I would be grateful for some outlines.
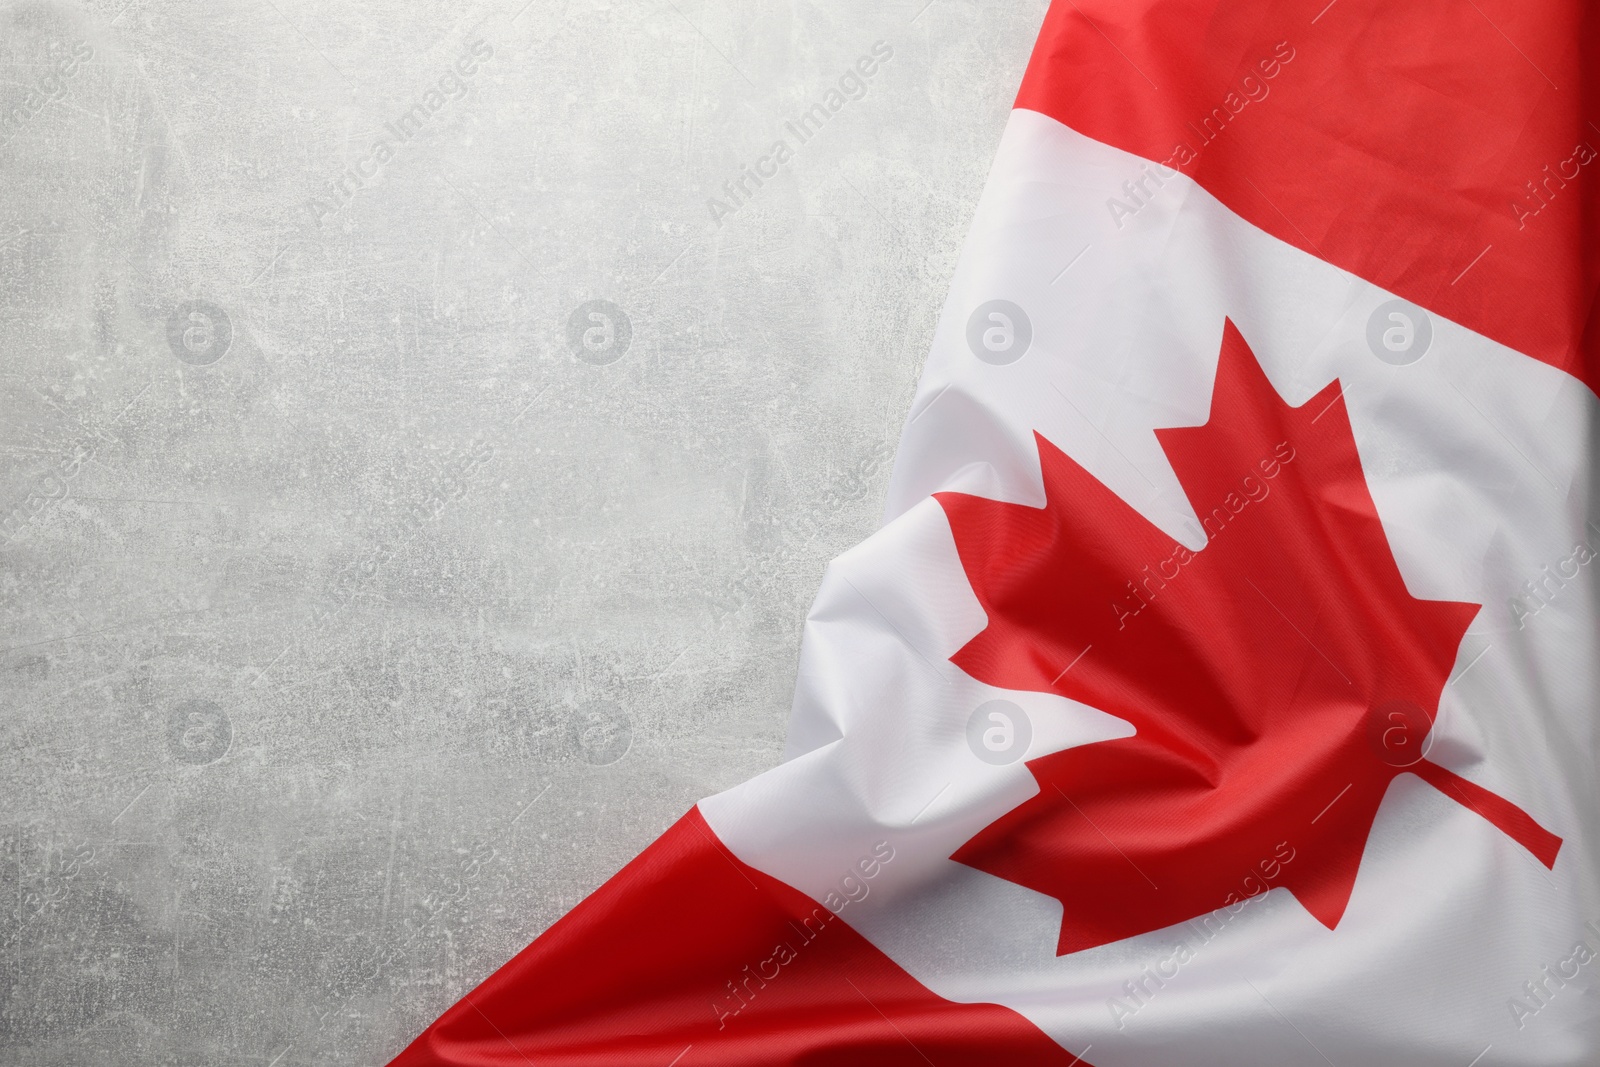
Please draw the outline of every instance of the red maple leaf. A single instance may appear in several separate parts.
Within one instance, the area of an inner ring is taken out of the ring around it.
[[[1206,547],[1194,553],[1177,544],[1037,433],[1046,505],[1036,508],[956,493],[940,494],[966,574],[989,621],[951,660],[974,678],[999,688],[1056,693],[1130,721],[1136,735],[1068,749],[1028,762],[1040,792],[967,841],[953,859],[1058,899],[1064,907],[1058,954],[1081,950],[1197,918],[1272,885],[1285,887],[1321,922],[1333,929],[1347,905],[1378,806],[1396,776],[1412,773],[1481,815],[1551,867],[1562,842],[1515,805],[1420,756],[1476,604],[1417,599],[1406,590],[1369,492],[1337,380],[1298,409],[1282,402],[1232,321],[1226,322],[1209,420],[1202,426],[1157,430],[1157,436],[1207,533]]]

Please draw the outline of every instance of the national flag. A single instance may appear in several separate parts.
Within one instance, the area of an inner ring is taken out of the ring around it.
[[[1449,1067],[1600,1064],[1600,795],[1596,784],[1600,525],[1593,460],[1600,423],[1600,6],[1578,0],[1060,0],[1051,6],[974,222],[899,446],[882,529],[831,564],[807,621],[785,763],[705,802],[431,1026],[395,1062],[397,1067],[1094,1064]]]

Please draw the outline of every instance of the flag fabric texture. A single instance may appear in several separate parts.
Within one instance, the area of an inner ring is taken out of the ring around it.
[[[785,763],[707,801],[419,1036],[396,1067],[700,1067],[832,1065],[1590,1065],[1600,1063],[1600,793],[1596,790],[1600,520],[1593,463],[1600,419],[1600,7],[1583,0],[1063,0],[1051,5],[967,241],[897,455],[882,529],[831,564],[806,625]]]

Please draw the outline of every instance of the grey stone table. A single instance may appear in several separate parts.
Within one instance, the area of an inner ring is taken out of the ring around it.
[[[617,869],[698,799],[759,773],[779,760],[802,620],[825,563],[874,528],[893,450],[961,241],[1043,11],[1043,3],[654,0],[407,3],[402,0],[97,0],[0,5],[0,802],[0,1065],[381,1065],[421,1028]]]

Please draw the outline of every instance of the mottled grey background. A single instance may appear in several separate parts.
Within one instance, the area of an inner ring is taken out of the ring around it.
[[[803,616],[826,561],[873,530],[893,449],[956,255],[1045,5],[915,0],[865,7],[851,0],[515,0],[424,4],[402,0],[99,0],[0,4],[0,590],[0,1063],[26,1065],[377,1064],[604,880],[696,801],[779,760]],[[894,56],[720,226],[707,205],[880,40]],[[384,129],[420,104],[403,143]]]

